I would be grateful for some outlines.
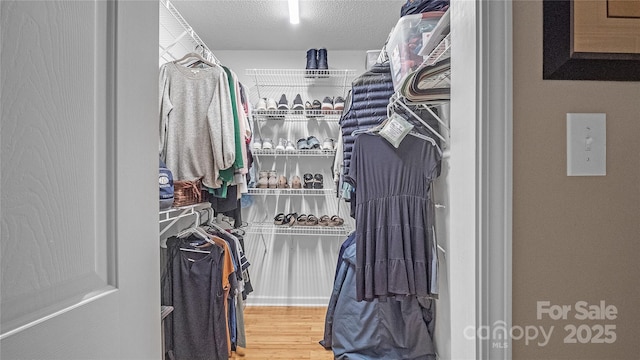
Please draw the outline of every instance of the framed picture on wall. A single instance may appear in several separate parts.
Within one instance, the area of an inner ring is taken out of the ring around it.
[[[622,81],[640,81],[640,0],[543,0],[543,79],[554,80],[599,80]]]

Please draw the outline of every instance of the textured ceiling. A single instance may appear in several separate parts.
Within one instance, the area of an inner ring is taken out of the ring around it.
[[[390,31],[399,19],[400,9],[405,0],[300,0],[300,23],[296,25],[289,24],[287,0],[171,0],[173,4],[212,51],[221,50],[305,50],[311,48],[325,48],[333,50],[361,50],[378,49],[382,47]]]

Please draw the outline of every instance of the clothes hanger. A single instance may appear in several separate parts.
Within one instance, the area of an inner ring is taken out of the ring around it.
[[[364,129],[358,129],[354,130],[351,134],[351,136],[355,136],[361,134],[367,133],[371,134],[375,134],[380,131],[389,120],[388,116],[384,121],[377,125],[376,126]]]
[[[225,234],[225,236],[229,236],[233,241],[239,242],[238,238],[233,235],[235,234],[230,233],[230,232],[223,228],[213,221],[214,217],[214,210],[211,208],[207,208],[203,210],[206,210],[208,213],[208,219],[206,225],[209,226],[217,231],[217,232]]]
[[[192,226],[188,228],[183,230],[176,235],[177,238],[183,238],[189,235],[193,235],[213,245],[217,245],[204,230],[200,228],[200,222],[201,216],[199,211],[195,211],[196,219]],[[186,250],[184,249],[181,248],[181,250]]]
[[[433,134],[446,144],[448,142],[444,136],[443,136],[413,111],[406,105],[400,96],[394,95],[391,100],[389,105],[387,108],[389,116],[394,106],[398,105],[415,119],[417,120]],[[426,109],[441,123],[442,123],[440,119],[434,114],[433,114],[432,110],[427,107]]]
[[[190,67],[197,63],[199,63],[207,65],[211,67],[216,67],[217,65],[213,63],[206,60],[203,56],[199,54],[194,52],[191,52],[186,54],[181,58],[174,61],[173,62],[174,64],[181,65],[186,67]],[[196,59],[196,61],[192,63],[183,64],[183,61],[188,60],[190,59]]]

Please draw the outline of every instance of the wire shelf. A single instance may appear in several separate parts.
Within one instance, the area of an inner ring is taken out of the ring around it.
[[[450,58],[451,49],[451,45],[450,34],[447,34],[446,36],[436,47],[428,56],[424,63],[429,66],[434,64],[440,61],[445,59]]]
[[[347,80],[356,76],[356,70],[346,69],[316,70],[294,69],[246,69],[246,75],[253,77],[256,83],[262,86],[295,87],[323,86],[326,87],[340,87],[345,86]]]
[[[290,226],[286,225],[276,225],[272,223],[251,223],[246,229],[246,234],[259,234],[270,233],[282,235],[299,235],[303,236],[307,235],[328,236],[345,236],[352,230],[347,226],[343,225],[339,226],[325,226],[315,225],[313,226],[297,225]]]
[[[207,206],[211,205],[207,202],[205,203],[200,203],[186,206],[178,207],[173,207],[167,210],[159,211],[159,222],[162,223],[176,219],[194,214],[195,208]]]
[[[331,188],[327,189],[296,189],[286,188],[288,189],[280,188],[250,188],[248,193],[254,195],[276,195],[299,196],[324,196],[334,194],[336,193],[336,190]]]
[[[195,215],[199,217],[198,211],[211,206],[210,202],[204,202],[191,205],[179,207],[173,207],[167,210],[159,211],[159,217],[160,231],[159,235],[161,236],[170,228],[180,219],[188,216]]]
[[[336,150],[299,150],[291,151],[275,150],[271,149],[267,150],[261,149],[253,149],[252,152],[254,156],[261,156],[284,157],[331,157],[335,156]]]
[[[318,121],[337,122],[342,114],[342,110],[304,110],[299,111],[287,110],[269,111],[255,110],[253,113],[254,118],[260,122],[269,121],[301,122],[312,121]]]
[[[189,52],[199,48],[201,53],[206,59],[216,63],[220,63],[213,53],[175,7],[170,0],[160,0],[160,2],[167,11],[169,16],[166,16],[164,10],[160,10],[160,26],[162,29],[160,40],[160,58],[161,62],[166,61],[171,61],[181,57],[185,54],[184,49]],[[175,33],[171,35],[173,41],[169,44],[164,44],[162,33],[173,33],[176,27],[182,30],[180,34]],[[183,39],[192,43],[193,48],[189,47],[189,49],[184,48],[180,51],[174,51],[175,46],[181,44]]]

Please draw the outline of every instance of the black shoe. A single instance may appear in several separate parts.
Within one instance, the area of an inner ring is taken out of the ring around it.
[[[285,111],[289,110],[289,105],[286,97],[283,93],[278,103],[278,110],[281,111]]]
[[[318,69],[318,61],[317,56],[318,50],[316,49],[309,49],[306,54],[307,58],[306,67],[306,69],[310,69],[313,70]]]
[[[317,51],[317,69],[321,69],[324,70],[328,69],[328,67],[327,50],[323,48]]]
[[[313,188],[316,189],[323,189],[323,175],[321,174],[315,174],[314,177]]]
[[[303,176],[303,188],[308,189],[312,189],[314,186],[315,181],[314,180],[314,176],[310,173],[305,173]]]
[[[292,109],[294,112],[295,113],[301,113],[305,110],[305,106],[303,104],[300,94],[297,94],[293,101],[292,105]]]

